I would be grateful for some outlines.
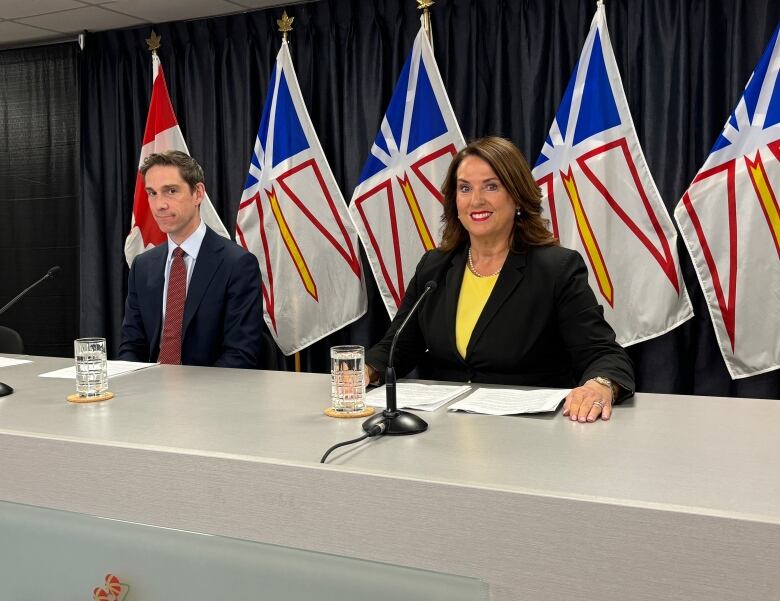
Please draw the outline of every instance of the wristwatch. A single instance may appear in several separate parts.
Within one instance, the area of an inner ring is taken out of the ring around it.
[[[618,385],[609,379],[603,376],[597,376],[592,378],[592,382],[593,381],[599,384],[607,387],[611,389],[612,395],[612,401],[614,401],[617,396],[618,390]]]

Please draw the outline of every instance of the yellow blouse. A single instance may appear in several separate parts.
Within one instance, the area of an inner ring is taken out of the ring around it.
[[[479,317],[491,293],[498,278],[498,274],[485,277],[478,277],[473,274],[470,269],[466,266],[459,296],[457,308],[455,330],[456,346],[461,357],[465,358],[469,341]]]

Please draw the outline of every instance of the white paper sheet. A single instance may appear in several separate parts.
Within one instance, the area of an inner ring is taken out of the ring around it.
[[[470,385],[441,385],[410,383],[404,382],[396,385],[397,409],[415,409],[425,411],[434,411],[458,396],[470,390]],[[382,386],[368,392],[365,400],[368,405],[376,407],[386,407],[386,396],[385,387]]]
[[[463,411],[493,415],[508,415],[555,411],[559,405],[569,393],[571,389],[547,389],[519,390],[508,388],[479,388],[465,398],[448,407],[450,411]]]
[[[0,357],[0,368],[23,364],[32,362],[29,360],[15,359],[13,358]]]
[[[124,361],[108,361],[107,364],[108,377],[111,378],[150,367],[159,364],[155,363],[148,363]],[[76,376],[75,365],[50,372],[39,374],[39,377],[71,379],[75,380]]]

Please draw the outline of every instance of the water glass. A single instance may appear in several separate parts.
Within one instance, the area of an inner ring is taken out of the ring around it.
[[[343,345],[331,347],[331,400],[333,409],[339,412],[359,412],[365,410],[365,394],[364,371],[365,352],[363,347],[358,345]]]
[[[82,338],[74,341],[74,349],[76,369],[76,389],[79,396],[84,397],[100,396],[107,391],[108,387],[106,343],[105,338]]]

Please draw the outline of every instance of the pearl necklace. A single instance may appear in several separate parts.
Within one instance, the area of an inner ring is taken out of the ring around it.
[[[474,266],[472,258],[471,248],[469,246],[468,253],[468,266],[470,270],[476,277],[481,278],[489,278],[498,276],[500,274],[501,268],[500,268],[492,274],[486,275],[479,273]]]

